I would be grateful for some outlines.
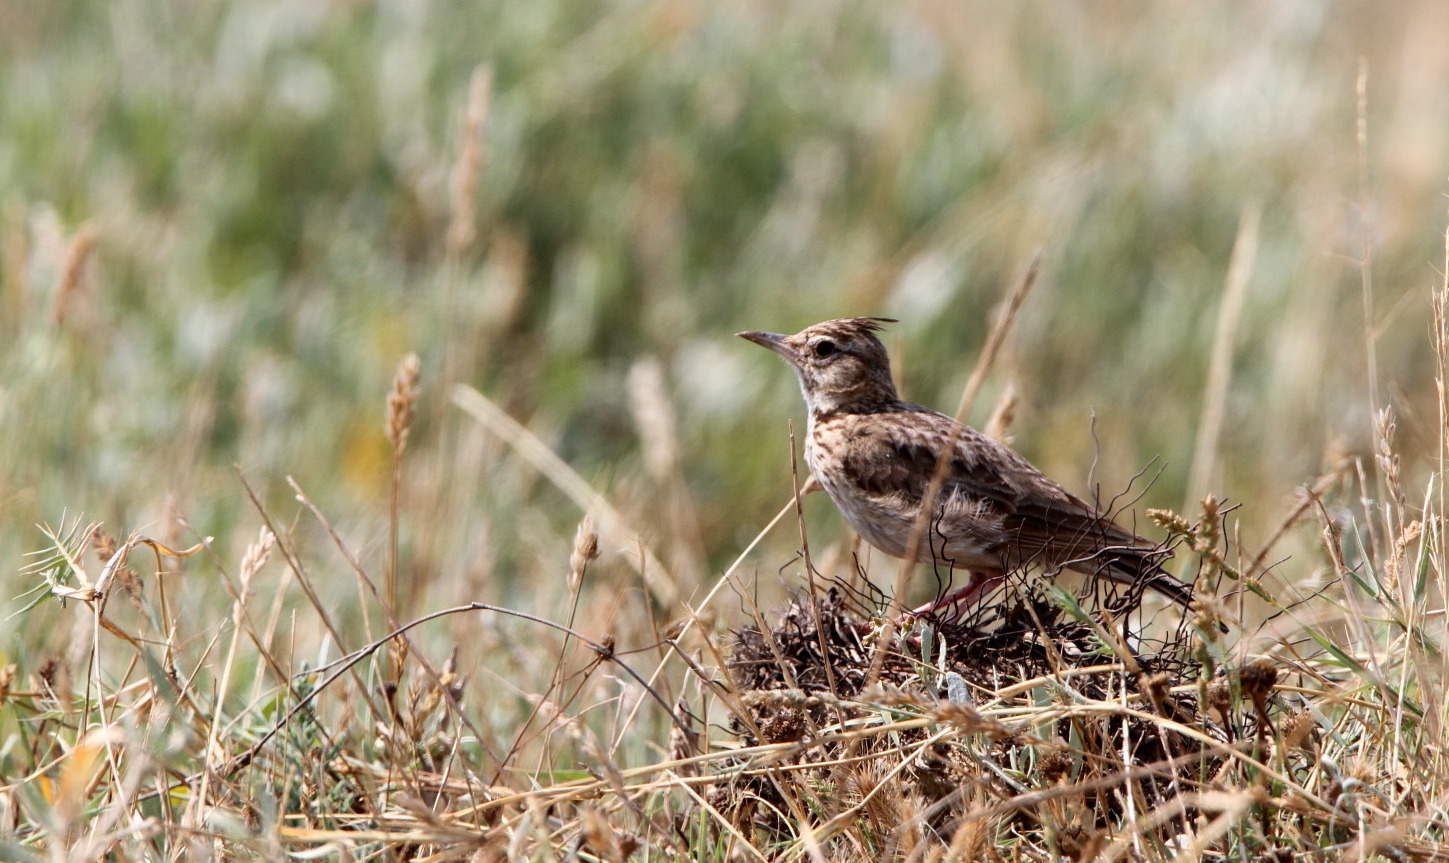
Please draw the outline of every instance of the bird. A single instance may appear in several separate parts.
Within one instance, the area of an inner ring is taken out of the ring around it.
[[[876,334],[894,318],[858,317],[824,321],[792,335],[757,331],[740,332],[736,335],[778,353],[796,373],[809,413],[804,456],[814,480],[828,494],[847,523],[870,545],[893,557],[906,558],[935,472],[943,472],[926,526],[916,544],[915,561],[969,571],[973,575],[964,587],[913,612],[921,614],[980,602],[1010,572],[1035,564],[1052,576],[1065,568],[1121,584],[1147,587],[1187,609],[1194,599],[1193,588],[1165,571],[1159,563],[1172,552],[1128,530],[1051,479],[1006,444],[937,411],[902,400],[893,381],[888,352]]]

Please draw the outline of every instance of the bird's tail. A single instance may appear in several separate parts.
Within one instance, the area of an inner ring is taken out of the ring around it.
[[[1168,572],[1156,561],[1171,554],[1158,549],[1130,547],[1109,549],[1098,553],[1095,561],[1098,575],[1120,584],[1149,589],[1186,609],[1190,608],[1195,596],[1194,588]]]
[[[1178,579],[1158,566],[1154,565],[1153,570],[1144,574],[1135,575],[1131,582],[1135,584],[1139,578],[1143,585],[1186,609],[1190,608],[1195,596],[1192,586]]]

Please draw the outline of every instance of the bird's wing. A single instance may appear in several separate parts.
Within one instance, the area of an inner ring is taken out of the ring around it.
[[[1155,545],[1120,526],[1045,476],[1026,459],[1002,443],[937,412],[922,409],[893,415],[899,421],[864,425],[852,441],[849,472],[863,491],[874,494],[900,494],[918,505],[945,449],[949,451],[938,506],[958,497],[986,507],[1002,520],[1002,543],[1015,543],[1013,558],[1021,560],[1044,558],[1053,564],[1108,548],[1139,552],[1154,549]]]
[[[1016,455],[1000,444],[942,415],[923,411],[892,414],[893,422],[861,423],[851,430],[846,471],[864,492],[881,495],[900,494],[910,503],[919,504],[937,467],[942,451],[949,448],[951,453],[944,467],[944,492],[957,493],[992,502],[1000,511],[1010,511],[1021,490],[1013,467],[992,450],[999,449],[1008,455]]]
[[[848,432],[851,440],[845,471],[865,494],[883,497],[896,496],[910,506],[919,507],[944,451],[949,451],[937,505],[973,515],[959,518],[952,528],[958,540],[983,549],[994,549],[1006,566],[1033,562],[1070,568],[1124,583],[1140,583],[1187,607],[1193,599],[1192,588],[1163,570],[1159,563],[1172,553],[1117,524],[1089,504],[1061,488],[1008,446],[944,415],[914,406],[909,410],[893,414],[891,422],[860,423]]]

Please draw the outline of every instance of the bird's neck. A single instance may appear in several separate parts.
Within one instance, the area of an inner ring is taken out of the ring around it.
[[[839,390],[817,390],[805,394],[810,406],[812,421],[843,414],[875,414],[892,410],[901,403],[893,386],[872,383],[871,385]]]

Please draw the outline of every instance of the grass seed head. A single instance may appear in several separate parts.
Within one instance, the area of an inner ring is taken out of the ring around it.
[[[569,589],[575,592],[581,585],[588,562],[599,558],[599,536],[593,527],[592,520],[586,516],[576,529],[570,560]]]
[[[1283,736],[1284,746],[1288,749],[1306,749],[1311,747],[1316,737],[1317,723],[1310,711],[1300,710],[1289,715],[1280,723],[1280,729]]]
[[[387,403],[385,429],[388,441],[392,444],[395,457],[400,457],[406,448],[415,412],[415,405],[418,394],[418,383],[421,363],[416,353],[409,353],[399,362]]]
[[[1269,695],[1278,681],[1280,674],[1278,667],[1269,659],[1263,658],[1254,661],[1240,670],[1239,675],[1241,689],[1243,696],[1255,702],[1260,702]]]
[[[1148,508],[1146,512],[1147,517],[1160,527],[1175,535],[1184,536],[1191,532],[1191,525],[1185,518],[1170,510],[1164,509]]]

